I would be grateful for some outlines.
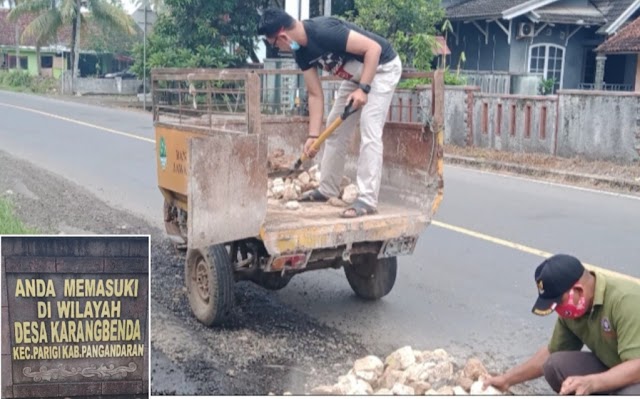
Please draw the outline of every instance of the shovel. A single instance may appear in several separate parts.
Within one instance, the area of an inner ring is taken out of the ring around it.
[[[342,123],[349,116],[357,111],[351,109],[353,101],[350,101],[348,105],[345,108],[344,112],[337,118],[322,132],[311,147],[312,150],[318,150],[322,144]],[[298,172],[303,162],[309,159],[307,155],[303,153],[293,165],[288,169],[273,172],[268,174],[268,178],[274,178],[281,177],[285,178],[293,175]]]

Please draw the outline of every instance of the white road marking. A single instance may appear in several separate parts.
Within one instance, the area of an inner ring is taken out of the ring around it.
[[[30,108],[13,105],[12,104],[0,103],[0,106],[3,106],[20,110],[34,113],[57,119],[76,124],[100,130],[110,133],[130,138],[155,144],[155,140],[134,134],[116,130],[85,122],[78,120],[57,115],[45,112]]]
[[[450,164],[446,164],[446,167],[451,167],[488,175],[519,180],[545,185],[576,190],[590,193],[601,194],[622,198],[640,201],[640,196],[614,192],[604,191],[565,184],[533,179],[525,177],[517,176],[495,172],[480,170],[463,166]]]

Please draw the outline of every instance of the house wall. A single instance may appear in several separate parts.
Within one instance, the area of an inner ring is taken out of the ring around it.
[[[460,66],[465,70],[476,71],[508,71],[509,67],[509,53],[510,49],[507,40],[507,34],[495,23],[488,23],[488,33],[489,31],[488,43],[485,42],[485,36],[480,32],[476,26],[471,23],[455,22],[453,25],[454,31],[458,36],[457,40],[454,35],[448,34],[447,43],[452,52],[451,61],[452,68],[457,67],[461,54],[464,50],[466,62]],[[476,21],[484,31],[487,29],[487,23],[483,21]]]
[[[594,36],[595,28],[582,28],[578,31],[567,41],[567,37],[577,27],[574,25],[564,25],[558,24],[552,27],[547,25],[535,38],[517,39],[518,28],[520,22],[527,22],[527,20],[519,18],[513,21],[512,34],[509,69],[510,72],[516,74],[524,74],[528,72],[529,64],[529,56],[531,47],[537,44],[554,44],[565,48],[564,59],[564,67],[562,89],[578,88],[583,79],[584,57],[585,46],[592,44],[596,45],[602,42],[602,38],[599,39]],[[536,31],[542,28],[543,24],[535,24]]]
[[[34,50],[26,49],[20,49],[20,57],[27,56],[28,61],[28,66],[27,70],[31,76],[37,76],[37,59],[36,54]],[[57,79],[61,76],[63,68],[66,66],[65,60],[54,53],[46,52],[41,52],[41,56],[54,56],[54,62],[53,67],[51,72],[51,76]],[[9,55],[14,56],[16,55],[15,49],[5,49],[4,52]]]
[[[557,24],[553,26],[546,26],[535,38],[517,39],[519,23],[529,21],[525,18],[517,18],[512,22],[511,37],[511,44],[508,43],[506,33],[494,22],[488,24],[489,33],[489,43],[485,44],[484,35],[471,23],[455,22],[454,31],[458,33],[457,42],[454,35],[449,35],[448,44],[452,50],[451,65],[456,66],[462,51],[465,51],[466,61],[462,69],[473,71],[506,71],[512,74],[528,74],[530,49],[533,45],[545,43],[557,45],[565,48],[564,59],[564,68],[562,88],[578,88],[583,79],[584,73],[584,56],[586,48],[594,47],[603,42],[604,38],[596,33],[597,28],[581,28],[567,40],[568,36],[578,26]],[[487,23],[483,21],[477,21],[483,29],[487,28]],[[542,28],[543,24],[536,24],[536,30]],[[501,22],[508,28],[508,21]]]

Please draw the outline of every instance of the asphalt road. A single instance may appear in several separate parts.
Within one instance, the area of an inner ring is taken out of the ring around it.
[[[297,276],[288,287],[274,295],[281,301],[330,325],[359,335],[366,346],[384,354],[405,344],[424,349],[445,348],[455,355],[478,354],[499,364],[509,365],[521,360],[545,343],[551,331],[555,317],[541,318],[529,313],[536,295],[532,272],[542,259],[540,251],[572,253],[590,264],[639,277],[640,198],[585,190],[448,166],[445,170],[445,198],[436,216],[436,221],[423,235],[413,256],[400,258],[399,276],[393,291],[384,300],[374,303],[363,302],[354,297],[341,270],[321,271]],[[0,92],[0,149],[56,173],[84,186],[115,207],[128,210],[157,226],[161,225],[162,198],[156,186],[155,155],[151,117],[141,112],[109,109],[19,94]]]

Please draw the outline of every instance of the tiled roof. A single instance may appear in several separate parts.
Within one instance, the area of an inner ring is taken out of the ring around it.
[[[540,17],[541,22],[576,24],[595,25],[599,26],[606,23],[606,19],[602,12],[592,4],[588,3],[583,5],[573,5],[560,2],[561,3],[552,4],[535,11]]]
[[[605,31],[612,24],[633,4],[635,0],[590,0],[602,13],[606,19],[606,23],[599,29],[598,33],[605,33]]]
[[[540,21],[545,22],[576,24],[581,20],[586,24],[601,26],[597,33],[603,33],[628,9],[634,4],[637,0],[590,0],[586,5],[575,5],[567,2],[559,1],[537,9],[536,13],[541,16]],[[504,11],[526,2],[526,0],[445,0],[443,4],[446,10],[447,17],[452,20],[467,20],[491,18],[501,18]]]
[[[458,19],[477,19],[489,17],[501,17],[503,11],[526,2],[526,0],[468,0],[461,3],[454,4],[446,8],[446,13],[447,17],[453,20]]]
[[[637,19],[625,26],[607,40],[596,49],[597,52],[606,53],[640,53],[640,18]]]

